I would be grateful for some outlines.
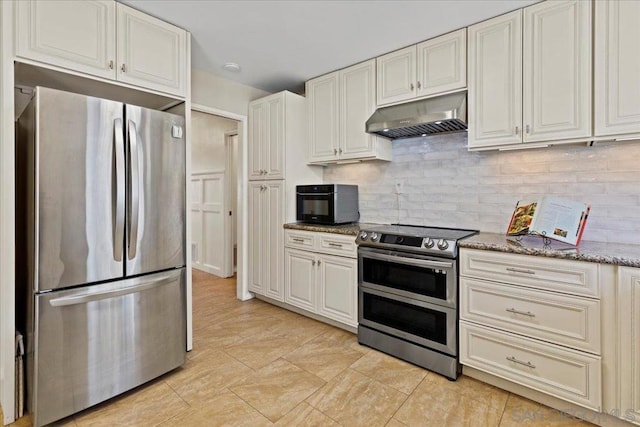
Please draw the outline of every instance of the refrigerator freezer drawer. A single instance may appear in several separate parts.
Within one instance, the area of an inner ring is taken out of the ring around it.
[[[129,390],[185,363],[186,345],[186,317],[185,272],[184,268],[106,284],[36,295],[35,351],[31,366],[35,382],[33,386],[30,407],[36,427],[50,423]]]

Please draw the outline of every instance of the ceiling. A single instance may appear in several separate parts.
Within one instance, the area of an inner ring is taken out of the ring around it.
[[[276,1],[266,0],[251,1],[177,0],[120,0],[128,5],[190,31],[192,35],[192,67],[247,85],[271,92],[285,90],[300,91],[305,80],[448,32],[533,3],[539,0],[417,0],[413,1],[355,0]],[[226,62],[235,62],[241,66],[240,72],[225,71],[222,67]]]

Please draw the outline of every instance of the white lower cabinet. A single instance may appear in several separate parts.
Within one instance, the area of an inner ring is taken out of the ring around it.
[[[618,346],[619,361],[617,382],[620,395],[620,400],[618,408],[618,415],[622,418],[640,426],[640,268],[620,267],[618,271],[618,302],[617,309],[618,335],[619,339]]]
[[[284,302],[291,305],[351,327],[357,327],[357,253],[355,243],[355,237],[335,234],[290,230],[285,231],[285,281]]]
[[[460,252],[460,363],[503,379],[598,412],[602,411],[602,337],[600,264],[462,248]]]

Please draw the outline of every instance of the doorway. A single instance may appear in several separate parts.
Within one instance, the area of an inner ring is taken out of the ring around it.
[[[230,277],[235,274],[237,263],[237,229],[238,199],[237,195],[238,177],[238,139],[240,121],[201,111],[191,110],[191,173],[190,177],[191,195],[190,207],[191,223],[191,256],[193,268],[222,277]]]

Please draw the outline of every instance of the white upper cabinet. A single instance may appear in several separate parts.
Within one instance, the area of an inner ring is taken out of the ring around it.
[[[339,140],[339,110],[338,96],[339,72],[335,72],[307,81],[306,86],[307,106],[309,117],[310,160],[317,162],[331,161],[336,159],[338,154]]]
[[[391,160],[391,142],[374,134],[365,133],[365,123],[376,109],[375,96],[375,60],[371,60],[310,80],[306,82],[307,107],[309,116],[309,163],[324,164],[337,162],[343,160],[366,160],[370,159]]]
[[[297,96],[286,92],[281,92],[249,103],[249,116],[248,125],[249,129],[248,162],[250,180],[277,179],[284,179],[285,150],[288,128],[293,120],[303,120],[304,114],[299,117],[285,118],[285,108],[287,101],[287,95]],[[298,143],[292,139],[291,144]],[[289,99],[290,103],[295,101]]]
[[[524,9],[524,54],[523,59],[524,81],[523,91],[524,101],[523,108],[524,142],[572,139],[591,136],[592,76],[591,72],[592,60],[591,1],[583,0],[541,2]]]
[[[521,130],[522,122],[522,10],[518,10],[469,27],[468,32],[469,41],[468,50],[469,78],[468,87],[468,139],[469,147],[476,147],[518,143],[522,142]]]
[[[416,84],[417,96],[427,96],[463,88],[467,86],[466,61],[467,48],[466,44],[467,36],[466,28],[417,44],[417,80]]]
[[[553,141],[555,143],[583,141],[592,136],[591,56],[591,0],[569,0],[565,1],[545,1],[523,9],[491,19],[469,27],[469,134],[468,145],[470,149]]]
[[[62,1],[56,0],[24,0],[16,2],[16,56],[88,74],[179,96],[186,96],[187,80],[187,35],[186,31],[111,0]]]
[[[16,1],[16,52],[18,56],[106,78],[115,79],[116,13],[116,5],[115,1],[88,0],[84,1]]]
[[[594,60],[595,86],[595,136],[616,136],[640,138],[640,1],[596,1],[595,6],[595,56]]]
[[[117,26],[118,30],[117,47],[117,66],[118,80],[128,83],[160,91],[178,94],[183,94],[186,90],[186,31],[121,4],[117,3]]]
[[[466,29],[462,29],[382,56],[377,58],[377,106],[385,105],[456,90],[466,87]]]

